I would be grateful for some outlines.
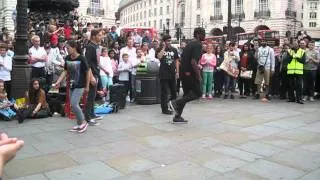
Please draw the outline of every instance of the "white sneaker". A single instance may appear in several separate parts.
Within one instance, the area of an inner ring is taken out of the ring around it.
[[[313,97],[309,97],[311,98],[309,99],[312,103],[313,102],[315,101]]]
[[[308,97],[306,96],[304,96],[302,100],[305,101],[307,101]]]

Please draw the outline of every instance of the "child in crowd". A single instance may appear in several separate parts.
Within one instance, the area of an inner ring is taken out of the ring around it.
[[[12,103],[8,100],[6,90],[5,91],[4,81],[0,79],[0,118],[1,120],[5,120],[9,121],[13,119],[16,115],[16,113],[9,107],[13,107],[17,109],[17,106]]]
[[[119,75],[119,82],[125,85],[126,87],[126,92],[128,92],[129,91],[131,87],[130,78],[129,79],[130,72],[132,68],[132,66],[130,62],[129,61],[129,55],[125,53],[122,56],[123,61],[120,62],[118,67]],[[130,101],[132,97],[132,96],[130,93]]]
[[[101,55],[99,63],[100,71],[100,76],[102,83],[102,87],[104,92],[107,93],[107,91],[109,88],[109,87],[113,85],[113,79],[112,81],[113,75],[113,71],[111,61],[109,57],[108,56],[108,49],[106,48],[102,48],[102,57]]]
[[[208,44],[206,48],[206,53],[203,54],[200,60],[200,64],[202,68],[203,81],[202,82],[202,91],[203,93],[202,98],[205,99],[207,94],[208,99],[212,99],[212,89],[214,78],[214,71],[216,66],[216,62],[217,62],[216,56],[214,53],[214,49],[213,44]]]
[[[224,62],[222,63],[229,64],[232,68],[233,69],[238,69],[238,64],[240,60],[239,54],[235,48],[235,43],[231,42],[230,41],[228,51],[225,52],[224,57]],[[226,99],[230,96],[231,99],[234,99],[236,91],[235,92],[236,84],[236,77],[229,74],[230,73],[225,72],[224,84],[225,92],[224,99]],[[231,91],[231,96],[230,94]]]
[[[113,83],[117,83],[119,80],[118,64],[118,60],[117,60],[115,55],[116,55],[114,50],[112,49],[113,50],[109,50],[109,56],[111,63],[113,74],[113,79],[112,77]]]
[[[8,47],[7,44],[3,43],[0,43],[0,80],[1,78],[4,82],[5,88],[8,92],[7,96],[8,96],[9,100],[11,97],[10,95],[11,91],[11,80],[12,62],[12,57],[8,56],[7,51],[8,51]]]

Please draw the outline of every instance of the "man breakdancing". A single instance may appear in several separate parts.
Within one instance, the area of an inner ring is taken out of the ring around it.
[[[205,29],[198,27],[200,28],[195,28],[194,33],[194,40],[188,43],[183,52],[181,56],[181,68],[177,67],[177,72],[180,76],[182,83],[183,90],[184,94],[182,98],[173,101],[169,101],[169,105],[172,110],[175,111],[175,115],[173,119],[173,123],[187,123],[188,121],[184,119],[181,115],[186,104],[190,101],[200,98],[202,93],[200,88],[201,78],[200,70],[198,66],[198,62],[200,58],[202,50],[202,46],[201,41],[205,40]],[[181,70],[181,72],[178,71]]]

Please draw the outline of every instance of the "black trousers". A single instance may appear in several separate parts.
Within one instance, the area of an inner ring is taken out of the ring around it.
[[[251,79],[245,79],[240,77],[238,80],[238,87],[240,92],[240,96],[241,95],[249,96],[250,94],[251,83]]]
[[[98,83],[95,85],[94,86],[90,83],[89,87],[89,91],[87,96],[87,100],[85,105],[85,109],[84,113],[86,121],[88,121],[93,118],[95,117],[94,109],[94,105],[96,96]],[[95,76],[96,81],[99,81],[97,76]]]
[[[11,81],[5,81],[4,84],[5,89],[7,93],[7,97],[10,101],[11,99]]]
[[[187,103],[196,99],[200,98],[202,94],[200,86],[200,82],[195,76],[189,75],[191,76],[185,76],[181,78],[184,94],[182,98],[178,99],[175,101],[177,105],[178,111],[178,112],[177,116],[181,116],[181,115],[186,104]]]
[[[160,80],[161,98],[161,106],[162,112],[164,112],[168,111],[168,101],[169,91],[170,93],[171,100],[175,100],[177,96],[176,93],[176,80],[174,79],[162,79]]]
[[[223,90],[224,78],[224,71],[220,70],[221,71],[216,71],[214,75],[215,76],[214,79],[214,89],[215,95],[221,95]]]
[[[289,76],[288,74],[289,82],[289,99],[293,101],[296,100],[296,101],[300,101],[302,98],[302,85],[303,75],[291,74]]]
[[[47,74],[46,79],[46,81],[45,90],[47,94],[50,89],[52,85],[53,81],[53,74]]]
[[[307,96],[312,97],[314,96],[314,90],[315,86],[316,74],[317,73],[316,70],[304,70],[303,81],[304,79],[303,84],[303,94]]]
[[[287,70],[282,70],[280,73],[280,97],[283,98],[287,98],[287,95],[289,87],[289,81],[287,73]]]
[[[176,80],[177,84],[176,85],[176,91],[178,95],[180,92],[181,85],[181,81],[180,78]]]
[[[35,79],[40,78],[46,78],[46,75],[45,68],[43,67],[40,68],[32,67],[31,77],[32,79],[37,78]]]
[[[251,90],[253,96],[254,95],[257,93],[257,85],[255,84],[255,80],[257,72],[257,70],[253,70],[252,78],[250,82],[251,86]]]

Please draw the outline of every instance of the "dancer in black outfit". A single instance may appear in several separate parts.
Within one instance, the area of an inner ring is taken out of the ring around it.
[[[200,88],[201,76],[200,70],[198,66],[198,62],[200,58],[202,50],[202,46],[201,41],[205,40],[205,29],[198,27],[200,28],[195,28],[194,33],[194,38],[185,48],[182,54],[181,59],[181,68],[180,77],[182,84],[184,95],[183,97],[174,101],[169,102],[171,109],[175,111],[175,115],[173,119],[173,123],[187,123],[188,121],[181,117],[181,115],[186,104],[187,103],[193,100],[200,98],[202,93]],[[180,70],[179,66],[176,70]]]

